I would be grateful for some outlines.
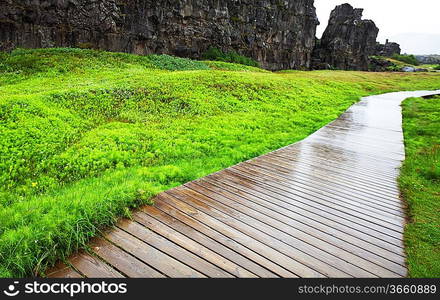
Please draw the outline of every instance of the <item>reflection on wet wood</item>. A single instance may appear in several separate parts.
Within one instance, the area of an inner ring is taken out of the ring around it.
[[[400,166],[405,157],[400,103],[405,98],[432,94],[436,92],[409,92],[367,97],[353,106],[338,119],[302,141],[163,193],[156,197],[154,207],[143,207],[134,213],[133,220],[121,220],[117,226],[91,241],[89,253],[82,252],[74,256],[65,264],[60,263],[48,273],[49,277],[264,277],[399,277],[407,275],[403,242],[403,231],[405,223],[405,207],[400,199],[397,181]]]

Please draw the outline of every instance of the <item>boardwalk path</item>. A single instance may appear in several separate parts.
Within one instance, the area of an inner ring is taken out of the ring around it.
[[[410,92],[367,97],[352,107],[338,119],[301,142],[289,146],[163,193],[156,197],[154,207],[144,207],[134,213],[134,221],[123,220],[101,237],[94,239],[91,244],[94,254],[80,253],[70,259],[70,268],[61,263],[49,276],[54,277],[313,277],[406,277],[405,256],[402,240],[405,221],[405,213],[396,181],[404,152],[400,103],[404,98],[432,94],[434,92]]]

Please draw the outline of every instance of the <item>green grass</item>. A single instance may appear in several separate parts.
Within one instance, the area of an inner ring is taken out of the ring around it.
[[[403,106],[404,110],[404,129],[407,158],[402,169],[400,184],[403,195],[408,204],[410,220],[405,232],[405,240],[410,277],[435,278],[440,278],[440,97],[430,99],[413,98],[405,101]]]
[[[226,52],[214,47],[211,47],[202,55],[203,59],[210,61],[219,61],[224,62],[244,65],[254,67],[259,67],[259,63],[256,61],[248,57],[241,55],[234,51]]]
[[[221,61],[204,61],[204,63],[214,70],[230,71],[234,71],[255,72],[264,72],[268,73],[269,71],[255,67],[239,64],[223,62]]]
[[[404,55],[397,54],[395,54],[391,57],[394,59],[408,64],[416,66],[420,65],[420,62],[418,61],[414,55],[410,55],[402,54]]]
[[[300,140],[336,118],[361,96],[399,90],[433,89],[440,87],[440,73],[409,74],[327,71],[308,72],[292,71],[273,73],[247,67],[222,63],[198,62],[166,56],[142,56],[77,49],[42,49],[36,50],[20,50],[0,56],[0,276],[24,276],[43,273],[47,267],[81,247],[102,228],[115,222],[117,217],[128,215],[130,209],[150,201],[152,196],[162,191]]]

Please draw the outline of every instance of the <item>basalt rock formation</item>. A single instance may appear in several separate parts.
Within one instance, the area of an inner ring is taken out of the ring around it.
[[[401,49],[399,44],[394,42],[390,42],[387,40],[385,44],[383,44],[377,43],[376,47],[376,51],[375,55],[377,55],[387,57],[391,57],[395,54],[401,54]]]
[[[376,50],[376,40],[379,30],[373,21],[369,20],[362,20],[363,9],[356,9],[348,4],[342,4],[334,9],[331,14],[328,26],[314,52],[314,64],[315,68],[322,68],[322,66],[331,66],[332,68],[348,70],[368,70],[369,64],[369,56],[375,54]]]
[[[44,47],[87,47],[140,54],[162,53],[198,59],[209,46],[217,47],[225,51],[234,51],[259,61],[263,67],[274,70],[280,69],[309,68],[314,45],[316,28],[318,23],[313,0],[232,0],[92,0],[0,0],[0,49],[6,50],[21,47],[37,48]]]

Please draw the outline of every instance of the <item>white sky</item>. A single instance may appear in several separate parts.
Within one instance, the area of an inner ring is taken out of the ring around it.
[[[440,0],[335,0],[315,0],[315,6],[317,10],[318,17],[321,24],[318,28],[317,37],[321,36],[327,25],[330,13],[338,4],[349,3],[356,8],[364,8],[364,18],[373,20],[380,29],[378,40],[383,43],[386,38],[401,44],[403,52],[414,54],[440,54]]]

